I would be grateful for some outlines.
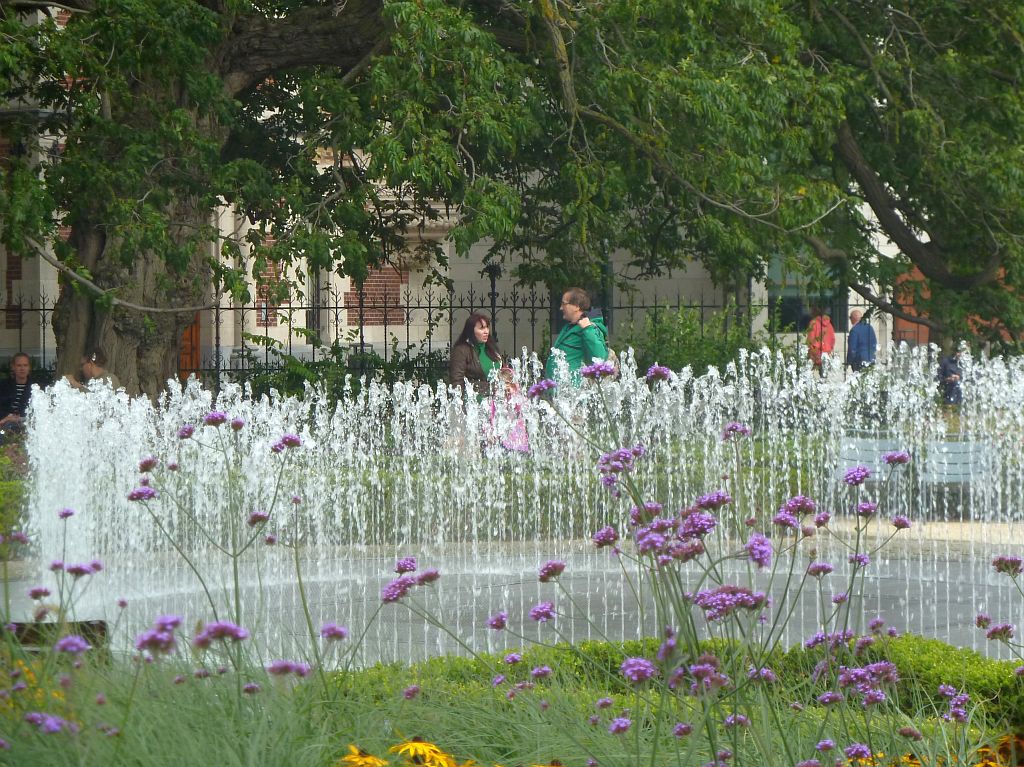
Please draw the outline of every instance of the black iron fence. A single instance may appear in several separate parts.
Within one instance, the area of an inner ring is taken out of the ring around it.
[[[322,290],[311,300],[279,305],[259,301],[243,306],[223,306],[201,312],[185,336],[180,368],[182,377],[194,374],[216,388],[225,380],[240,379],[301,364],[310,366],[336,362],[357,373],[387,367],[428,378],[444,375],[449,348],[472,312],[488,315],[500,348],[507,354],[517,354],[524,348],[544,355],[562,324],[557,295],[535,289],[499,293],[493,286],[456,293],[430,287],[372,294],[354,291]],[[702,338],[710,325],[719,331],[730,323],[778,341],[779,335],[803,332],[810,317],[809,301],[788,297],[765,301],[724,301],[721,292],[713,297],[678,294],[650,298],[629,294],[592,309],[605,318],[613,344],[625,346],[640,336],[649,317],[688,309]],[[55,368],[55,351],[52,333],[53,300],[42,298],[11,303],[5,308],[8,349],[29,351],[39,371]],[[847,331],[847,311],[857,307],[844,301],[833,304],[831,313],[837,334]],[[894,341],[920,342],[916,329],[896,328],[888,317],[887,331]],[[845,354],[845,337],[840,336],[835,354]]]

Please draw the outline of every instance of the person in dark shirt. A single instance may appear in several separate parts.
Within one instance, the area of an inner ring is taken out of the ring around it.
[[[10,363],[11,377],[0,384],[0,429],[15,428],[20,428],[22,424],[31,394],[31,385],[29,381],[31,370],[31,360],[27,354],[19,353],[13,356]]]
[[[960,364],[961,351],[957,351],[953,354],[943,357],[940,361],[937,376],[939,381],[944,403],[951,405],[959,405],[962,401],[961,379],[962,375]]]
[[[873,328],[866,320],[862,320],[863,314],[860,310],[854,309],[849,316],[851,326],[848,334],[846,363],[854,372],[858,372],[874,364],[876,354],[877,338]]]

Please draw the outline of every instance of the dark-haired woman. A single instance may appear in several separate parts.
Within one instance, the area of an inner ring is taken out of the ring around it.
[[[469,316],[460,335],[452,345],[450,365],[450,384],[462,387],[467,380],[480,398],[489,393],[489,377],[492,370],[501,369],[501,358],[491,334],[490,322],[487,316],[479,313],[474,313]]]

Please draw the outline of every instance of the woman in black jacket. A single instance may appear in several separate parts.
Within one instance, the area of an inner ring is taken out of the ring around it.
[[[490,322],[487,316],[479,313],[474,313],[469,316],[459,338],[452,344],[450,364],[450,381],[452,385],[463,386],[467,380],[480,398],[489,393],[489,372],[501,368],[501,358],[494,340],[491,336]]]

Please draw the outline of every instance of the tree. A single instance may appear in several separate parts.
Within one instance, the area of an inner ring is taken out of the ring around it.
[[[884,309],[901,310],[870,285],[889,287],[914,264],[924,276],[918,306],[936,330],[954,330],[995,318],[1016,334],[1024,320],[1015,292],[1021,272],[1021,45],[1024,23],[1014,2],[761,3],[744,0],[451,0],[270,0],[67,0],[70,22],[26,25],[23,11],[43,3],[7,3],[1,20],[0,91],[37,106],[33,120],[3,126],[23,143],[45,133],[59,137],[63,151],[12,159],[0,184],[0,238],[16,253],[41,253],[49,242],[66,277],[55,320],[61,370],[72,368],[87,343],[103,344],[122,382],[153,394],[174,371],[181,332],[214,285],[240,296],[245,291],[238,242],[215,254],[211,212],[230,201],[252,220],[253,270],[297,259],[361,279],[370,267],[391,260],[416,226],[457,208],[453,237],[460,251],[486,236],[495,243],[489,257],[512,262],[520,279],[555,284],[586,279],[610,248],[628,249],[636,273],[657,273],[699,258],[721,282],[757,277],[777,255],[844,280]],[[900,259],[877,258],[879,233],[900,246]]]

